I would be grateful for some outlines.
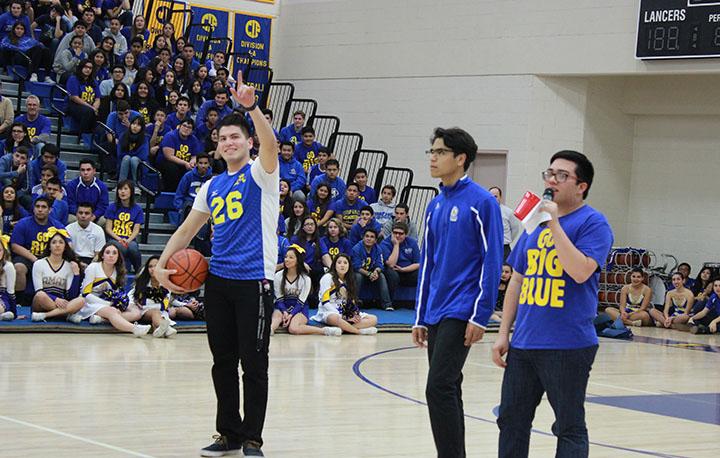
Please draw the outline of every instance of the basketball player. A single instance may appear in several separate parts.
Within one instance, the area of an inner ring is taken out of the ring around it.
[[[250,164],[249,150],[253,145],[245,118],[236,114],[227,115],[218,126],[218,150],[227,164],[227,170],[203,184],[185,221],[172,236],[158,263],[155,272],[162,285],[173,291],[184,293],[184,289],[172,283],[168,277],[175,272],[164,267],[174,252],[184,249],[211,216],[215,226],[210,271],[205,288],[205,299],[208,340],[213,357],[212,375],[217,401],[216,428],[219,434],[215,442],[201,451],[201,456],[237,455],[241,447],[245,456],[262,456],[262,431],[267,407],[269,334],[273,304],[271,287],[277,259],[278,242],[276,232],[279,209],[279,171],[277,149],[272,128],[256,104],[254,88],[243,84],[240,72],[236,89],[230,89],[236,102],[246,108],[255,126],[260,144],[259,158]],[[243,370],[243,416],[240,415],[238,365],[241,361]]]
[[[463,376],[462,370],[471,345],[483,338],[486,325],[495,307],[503,257],[503,227],[499,205],[491,194],[468,178],[466,172],[476,156],[477,146],[469,133],[457,128],[445,129],[439,128],[435,130],[431,148],[428,152],[432,177],[442,180],[441,194],[431,201],[425,214],[426,226],[420,262],[421,267],[417,299],[416,320],[412,330],[413,342],[417,347],[428,347],[429,368],[426,392],[432,430],[438,457],[465,457],[463,406],[461,388]]]
[[[586,156],[574,151],[560,151],[552,157],[549,168],[542,173],[545,185],[554,192],[553,200],[544,200],[541,209],[551,215],[552,219],[529,235],[524,232],[507,261],[515,268],[505,295],[500,333],[493,347],[493,359],[496,365],[505,369],[498,420],[500,432],[499,457],[527,457],[533,416],[545,392],[556,416],[551,430],[557,438],[556,457],[587,457],[589,447],[584,408],[585,394],[590,372],[598,347],[593,320],[597,314],[599,267],[604,265],[613,241],[612,230],[605,217],[584,202],[593,181],[593,166]],[[515,327],[511,344],[508,336],[514,320]]]

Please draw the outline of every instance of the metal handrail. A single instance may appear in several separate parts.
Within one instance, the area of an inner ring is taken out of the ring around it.
[[[138,167],[138,175],[137,186],[145,196],[145,219],[146,223],[144,224],[142,238],[142,243],[147,243],[149,235],[150,217],[150,209],[156,197],[160,192],[152,190],[144,186],[141,179],[143,169],[147,169],[148,172],[157,174],[159,178],[159,182],[162,182],[162,175],[160,171],[154,168],[146,161],[141,161]]]

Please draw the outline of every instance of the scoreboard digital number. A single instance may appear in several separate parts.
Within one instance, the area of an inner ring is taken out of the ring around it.
[[[694,58],[709,58],[720,57],[720,0],[640,0],[636,53],[636,59],[671,59]]]

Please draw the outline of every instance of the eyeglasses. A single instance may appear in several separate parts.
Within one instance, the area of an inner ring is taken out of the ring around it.
[[[441,148],[433,149],[432,148],[425,151],[426,155],[433,155],[444,156],[444,155],[449,153],[453,153],[453,150],[445,148]]]
[[[403,236],[406,234],[402,231],[392,231],[393,235],[399,236]]]
[[[559,171],[555,171],[551,169],[548,169],[540,173],[544,181],[548,181],[554,177],[557,183],[562,183],[566,182],[568,178],[572,178],[578,180],[577,176],[572,175],[568,172],[560,170]]]

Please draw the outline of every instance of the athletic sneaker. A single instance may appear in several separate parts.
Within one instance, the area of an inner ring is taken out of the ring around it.
[[[386,311],[393,311],[395,310],[392,304],[389,304],[384,307],[385,312]]]
[[[642,320],[635,320],[631,322],[631,325],[634,327],[642,327]]]
[[[101,317],[97,315],[94,315],[89,318],[89,323],[94,325],[103,323],[105,320]]]
[[[167,338],[175,335],[178,331],[174,328],[171,326],[169,326],[167,332],[166,330],[164,338],[165,337]]]
[[[166,319],[162,319],[161,322],[156,329],[155,329],[153,333],[153,337],[160,338],[164,338],[166,333],[168,330],[170,326],[170,322]]]
[[[217,457],[224,456],[239,455],[241,447],[239,444],[229,441],[226,436],[216,435],[212,437],[215,441],[214,443],[202,449],[200,455],[204,457]]]
[[[704,325],[696,325],[691,327],[690,332],[693,334],[708,334],[708,328]]]
[[[36,82],[38,81],[38,77],[36,73],[32,73],[30,76],[29,81],[32,82]]]
[[[31,316],[31,320],[34,322],[44,321],[46,318],[46,313],[42,312],[33,312]]]
[[[150,325],[142,325],[136,324],[133,326],[133,330],[132,332],[135,336],[140,338],[141,337],[145,335],[150,331],[151,327]]]
[[[372,335],[377,334],[378,331],[376,327],[371,327],[367,328],[361,329],[359,330],[360,335]]]
[[[329,326],[328,327],[324,327],[323,330],[325,336],[340,336],[342,335],[342,331],[339,327],[335,327]]]
[[[246,441],[243,445],[242,450],[243,448],[243,455],[246,457],[264,457],[264,455],[260,448],[262,444],[252,441]]]
[[[67,321],[76,324],[80,324],[82,320],[82,318],[79,314],[75,313],[77,314],[72,314],[67,316]]]
[[[1,314],[0,315],[0,320],[5,321],[11,321],[15,319],[15,316],[12,311],[7,311]]]

